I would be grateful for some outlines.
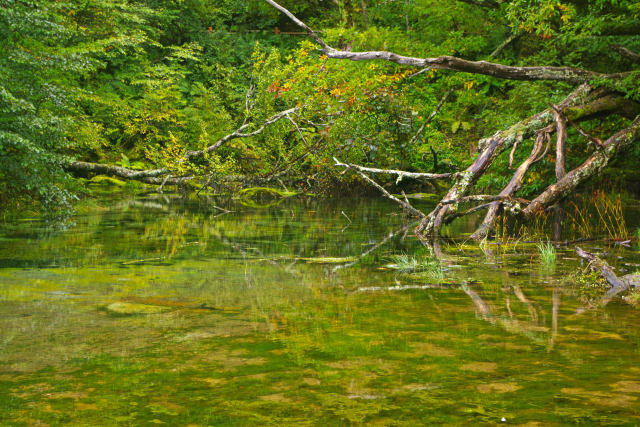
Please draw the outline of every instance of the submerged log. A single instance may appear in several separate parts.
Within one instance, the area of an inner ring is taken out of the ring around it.
[[[613,268],[605,261],[593,254],[585,251],[579,247],[576,247],[576,252],[578,256],[588,261],[589,263],[589,267],[592,271],[600,273],[604,277],[611,287],[607,292],[601,302],[602,305],[606,305],[615,296],[631,288],[640,286],[640,274],[629,274],[619,278],[615,273]]]

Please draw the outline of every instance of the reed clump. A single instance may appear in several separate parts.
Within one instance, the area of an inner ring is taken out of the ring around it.
[[[615,240],[623,240],[628,238],[629,233],[623,213],[622,202],[619,194],[614,196],[608,194],[602,190],[597,190],[592,193],[588,199],[583,199],[581,206],[572,201],[568,203],[567,218],[573,232],[581,237],[592,237],[600,234],[604,234],[608,237]]]
[[[434,279],[440,280],[444,278],[444,270],[440,260],[432,256],[411,256],[407,254],[401,254],[393,257],[393,263],[385,265],[388,268],[393,269],[403,273],[420,273]]]
[[[547,241],[548,242],[542,242],[536,245],[537,247],[541,261],[544,265],[549,266],[555,265],[556,261],[556,249],[551,243]]]

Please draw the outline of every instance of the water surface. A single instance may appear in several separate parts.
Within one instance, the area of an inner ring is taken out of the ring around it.
[[[429,251],[412,236],[406,220],[391,203],[375,200],[338,200],[290,199],[263,209],[226,199],[184,200],[168,196],[107,197],[60,225],[35,218],[12,220],[0,225],[0,422],[4,425],[274,425],[345,425],[516,424],[539,425],[592,424],[640,424],[640,312],[617,301],[604,308],[585,308],[566,279],[580,264],[570,249],[560,250],[555,268],[541,266],[535,246],[523,243],[483,251],[460,240],[443,244],[444,277],[398,271],[388,267],[399,254],[429,256]],[[633,271],[640,262],[639,250],[593,242],[585,247],[607,252],[609,262]],[[456,232],[472,230],[464,222]],[[117,314],[118,307],[133,311]]]

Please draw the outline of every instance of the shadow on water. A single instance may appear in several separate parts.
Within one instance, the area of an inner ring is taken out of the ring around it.
[[[286,200],[277,205],[258,208],[222,199],[202,202],[147,196],[121,201],[107,199],[73,218],[73,227],[53,231],[38,220],[9,222],[0,227],[0,420],[2,424],[138,425],[150,423],[174,425],[254,425],[258,424],[331,425],[368,424],[390,425],[503,423],[529,424],[637,424],[640,420],[639,313],[617,301],[576,314],[583,304],[565,278],[581,263],[570,249],[559,249],[555,268],[542,267],[535,245],[523,243],[497,247],[467,245],[463,240],[425,247],[411,235],[411,226],[387,202],[374,200]],[[600,246],[629,267],[640,264],[637,249]],[[473,223],[461,223],[451,235],[472,231]],[[397,268],[400,259],[410,267]]]

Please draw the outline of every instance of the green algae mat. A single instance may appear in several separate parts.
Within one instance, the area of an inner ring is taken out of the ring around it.
[[[291,198],[269,207],[248,206],[231,199],[183,200],[166,196],[105,199],[56,224],[36,218],[6,220],[0,226],[0,424],[10,426],[49,425],[169,425],[173,426],[334,425],[640,425],[640,311],[616,300],[605,307],[589,306],[566,280],[580,263],[570,249],[560,249],[556,266],[542,267],[534,245],[516,245],[484,252],[460,241],[445,245],[436,275],[427,267],[391,268],[405,258],[431,259],[429,250],[412,238],[394,205],[372,200],[324,201]],[[608,253],[608,260],[629,271],[640,265],[639,249],[594,244],[583,246]],[[462,234],[474,225],[461,223],[456,231]]]

